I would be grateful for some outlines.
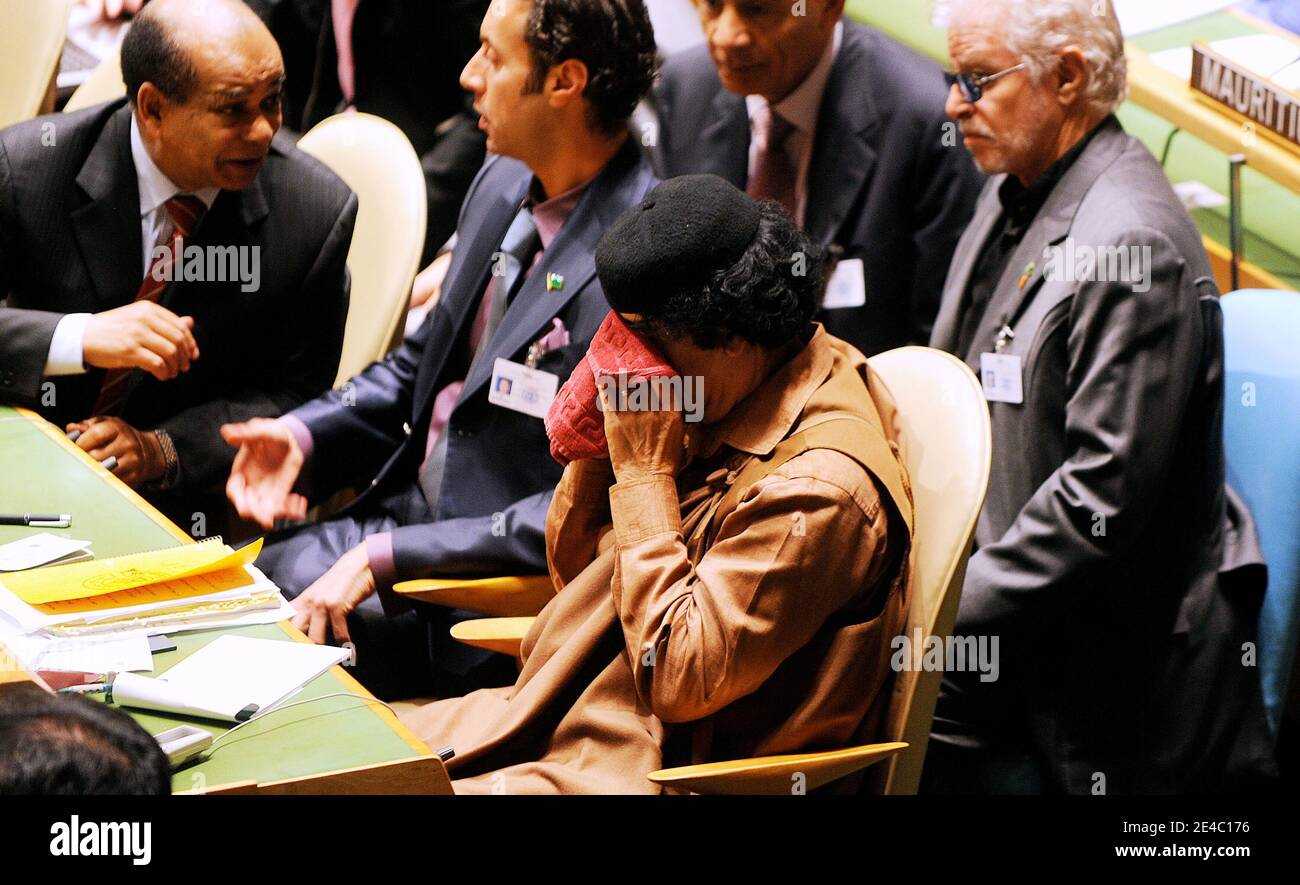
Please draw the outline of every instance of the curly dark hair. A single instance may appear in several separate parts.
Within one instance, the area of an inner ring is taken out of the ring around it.
[[[152,82],[164,96],[176,102],[187,102],[197,85],[198,75],[189,53],[174,37],[158,15],[150,14],[150,8],[147,4],[140,14],[136,16],[121,45],[120,62],[127,96],[134,106],[140,87],[146,82]]]
[[[717,348],[737,338],[774,351],[790,343],[806,331],[817,312],[823,289],[823,251],[797,226],[779,203],[768,200],[760,202],[761,216],[756,235],[741,257],[730,267],[716,272],[704,288],[673,291],[656,307],[656,313],[628,325],[659,339],[687,336],[703,349]]]
[[[649,90],[657,69],[656,43],[650,18],[642,0],[533,0],[524,38],[532,55],[532,68],[526,91],[533,94],[542,90],[549,68],[571,58],[581,61],[588,70],[588,82],[584,94],[590,105],[589,118],[593,128],[611,136],[624,129],[636,105]]]

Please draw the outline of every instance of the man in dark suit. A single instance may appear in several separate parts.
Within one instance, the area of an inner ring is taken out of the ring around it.
[[[1125,94],[1124,42],[1113,12],[1098,16],[1093,0],[1076,0],[1045,10],[1027,3],[958,1],[948,42],[959,74],[947,104],[980,168],[992,176],[954,258],[931,344],[955,353],[981,375],[992,419],[992,471],[953,631],[959,637],[998,637],[1001,675],[992,682],[971,671],[946,674],[934,724],[924,788],[937,792],[1168,793],[1241,788],[1272,769],[1257,672],[1249,656],[1262,586],[1249,587],[1245,573],[1220,575],[1222,563],[1246,561],[1225,521],[1222,326],[1217,291],[1199,234],[1150,153],[1111,114]],[[1009,50],[1006,33],[1036,37]]]
[[[707,43],[669,58],[656,93],[660,119],[656,153],[661,176],[713,172],[757,196],[779,200],[818,244],[828,249],[834,267],[822,318],[828,330],[869,354],[927,340],[952,250],[965,226],[982,183],[952,124],[943,119],[943,79],[939,67],[884,35],[841,18],[844,0],[806,0],[799,15],[786,0],[700,0],[697,4]]]
[[[488,5],[487,0],[260,0],[246,0],[267,23],[284,51],[286,69],[285,126],[303,133],[328,116],[350,107],[391,120],[410,139],[425,171],[428,199],[428,220],[423,265],[428,263],[455,230],[459,209],[472,180],[484,161],[484,137],[458,83],[459,73],[478,47],[478,25]]]
[[[155,0],[137,18],[121,50],[129,99],[62,116],[39,118],[0,132],[0,295],[8,295],[8,307],[0,307],[0,399],[30,407],[80,435],[76,443],[102,461],[114,457],[118,477],[141,490],[168,490],[155,499],[189,523],[198,491],[219,485],[229,471],[233,454],[217,432],[223,423],[284,413],[328,388],[337,368],[348,304],[346,259],[357,205],[349,189],[323,166],[277,138],[282,70],[278,48],[263,24],[241,3],[223,0],[199,8],[173,0]]]
[[[298,623],[314,641],[351,640],[357,648],[358,677],[382,695],[428,691],[435,663],[445,666],[445,624],[432,632],[415,611],[385,618],[382,604],[393,581],[440,574],[545,572],[544,518],[561,468],[551,457],[542,419],[549,397],[582,357],[608,309],[594,270],[594,244],[623,210],[638,203],[656,179],[627,132],[628,116],[650,86],[654,64],[653,34],[642,0],[497,0],[481,24],[482,46],[461,75],[472,94],[493,154],[468,194],[458,226],[460,240],[440,299],[418,330],[390,357],[279,421],[260,421],[225,429],[227,440],[240,447],[227,489],[239,512],[269,528],[278,517],[305,515],[307,492],[318,497],[348,486],[366,489],[345,511],[328,521],[272,538],[258,562],[294,600]],[[453,677],[467,673],[473,657],[460,659]],[[445,694],[466,685],[442,682],[434,689]]]

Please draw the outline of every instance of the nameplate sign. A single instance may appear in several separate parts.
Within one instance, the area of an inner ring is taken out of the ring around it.
[[[1295,149],[1300,149],[1300,97],[1256,73],[1246,70],[1214,52],[1203,44],[1193,44],[1193,60],[1190,87],[1218,104],[1231,109],[1259,127],[1275,134]]]

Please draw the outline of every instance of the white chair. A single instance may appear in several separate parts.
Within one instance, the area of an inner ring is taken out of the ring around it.
[[[909,474],[914,500],[914,534],[911,559],[912,600],[906,628],[909,639],[948,636],[952,631],[975,528],[987,489],[991,460],[990,419],[981,386],[965,363],[946,353],[925,347],[904,347],[873,357],[869,364],[896,400],[900,454]],[[881,743],[827,751],[718,762],[654,771],[646,776],[655,783],[701,793],[789,793],[792,775],[800,772],[810,790],[879,762],[888,761],[870,781],[874,792],[908,795],[917,791],[942,673],[906,669],[895,675]],[[520,598],[532,606],[550,581],[544,577],[404,582],[395,588],[413,598],[490,612],[494,604],[505,613],[524,613]],[[532,623],[532,617],[500,617],[461,622],[452,629],[452,636],[468,644],[518,656],[520,642]]]
[[[333,116],[320,122],[301,138],[298,148],[324,162],[358,194],[358,214],[347,262],[351,275],[351,299],[336,385],[341,384],[387,353],[401,327],[424,242],[427,211],[426,183],[418,156],[402,131],[381,117],[352,112]]]
[[[120,53],[115,50],[100,62],[81,85],[75,90],[64,107],[64,112],[72,112],[125,96],[126,90],[120,63]]]
[[[0,128],[37,116],[48,105],[66,37],[71,0],[0,0],[0,85]]]

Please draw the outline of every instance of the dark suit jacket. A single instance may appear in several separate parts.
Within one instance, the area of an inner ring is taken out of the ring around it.
[[[543,420],[488,403],[487,390],[494,361],[498,356],[523,363],[528,347],[546,333],[558,316],[570,332],[570,344],[544,353],[536,367],[566,380],[609,310],[595,272],[594,249],[602,234],[624,210],[638,203],[657,181],[631,139],[590,185],[561,230],[519,290],[462,391],[446,429],[448,446],[435,523],[399,527],[392,534],[396,570],[403,580],[439,572],[468,573],[501,569],[545,572],[545,515],[563,468],[551,458]],[[312,432],[314,447],[309,476],[313,496],[327,495],[342,487],[369,487],[344,513],[360,513],[412,488],[425,455],[428,428],[437,391],[463,376],[468,355],[463,344],[489,278],[493,258],[526,193],[533,173],[517,160],[497,156],[487,163],[470,190],[461,214],[458,243],[439,301],[420,327],[392,356],[373,364],[343,387],[294,411]],[[563,275],[563,288],[548,293],[545,280],[551,271]]]
[[[358,110],[391,120],[410,139],[425,171],[429,201],[425,262],[429,261],[454,230],[457,214],[470,183],[485,159],[485,139],[458,79],[463,68],[479,47],[478,30],[488,4],[485,0],[361,0],[351,27],[354,65],[354,103]],[[337,75],[338,56],[330,0],[248,0],[248,4],[262,17],[280,44],[286,68],[285,126],[302,133],[343,107],[343,98]]]
[[[1102,773],[1108,793],[1197,791],[1239,786],[1250,774],[1269,770],[1270,740],[1264,723],[1257,669],[1242,664],[1243,643],[1253,641],[1261,587],[1233,586],[1219,577],[1221,562],[1242,560],[1224,544],[1242,536],[1226,534],[1223,437],[1223,340],[1217,292],[1199,234],[1150,153],[1111,117],[1051,192],[997,285],[969,353],[958,354],[976,371],[1009,310],[1015,335],[1006,351],[1023,360],[1024,403],[991,402],[993,469],[961,600],[955,634],[1001,636],[1001,678],[982,684],[971,674],[948,674],[936,717],[936,740],[1010,743],[1032,752],[1049,771],[1053,789],[1089,793]],[[980,250],[1000,213],[1000,176],[990,181],[955,255],[931,345],[955,349],[966,290]],[[1081,249],[1130,248],[1129,272],[1078,273]]]
[[[217,433],[221,424],[261,416],[278,416],[328,388],[337,369],[348,305],[347,255],[358,201],[342,181],[318,162],[277,137],[254,185],[242,191],[222,191],[187,246],[259,247],[260,289],[244,293],[240,281],[179,281],[169,286],[159,303],[178,314],[193,316],[201,355],[189,371],[166,383],[141,372],[120,414],[135,427],[169,431],[180,458],[180,485],[190,488],[224,482],[234,455]],[[0,399],[35,408],[56,424],[88,417],[105,376],[102,370],[50,379],[54,397],[42,389],[43,373],[54,328],[63,314],[102,311],[131,303],[143,279],[138,185],[130,148],[130,109],[124,99],[69,114],[38,118],[0,132],[0,295],[8,293],[10,307],[0,309]],[[42,143],[46,125],[57,136],[54,147]]]
[[[867,301],[863,307],[825,311],[823,319],[827,329],[870,355],[896,346],[927,341],[952,251],[970,216],[984,178],[976,171],[956,129],[944,118],[945,87],[939,66],[884,35],[846,19],[841,48],[834,61],[820,109],[809,168],[805,228],[815,241],[842,259],[863,259]],[[724,89],[705,45],[681,52],[667,60],[656,95],[661,124],[655,155],[661,176],[711,172],[743,188],[747,182],[750,130],[745,99]]]

